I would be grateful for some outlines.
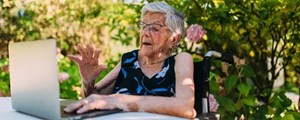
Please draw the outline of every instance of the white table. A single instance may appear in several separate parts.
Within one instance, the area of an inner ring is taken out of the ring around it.
[[[186,119],[172,116],[158,114],[142,112],[121,112],[123,113],[118,113],[102,116],[101,117],[89,118],[90,119],[95,120],[99,119],[104,120],[184,120]],[[11,103],[11,98],[9,97],[0,97],[0,119],[11,120],[38,120],[39,118],[20,113],[13,109]]]

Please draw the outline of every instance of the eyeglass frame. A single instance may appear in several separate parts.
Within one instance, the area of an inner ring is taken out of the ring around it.
[[[168,29],[169,30],[170,30],[167,26],[155,23],[152,23],[148,24],[144,22],[140,21],[138,22],[137,23],[138,27],[142,28],[141,29],[141,30],[145,30],[147,27],[149,31],[153,33],[155,33],[159,31],[164,27]],[[155,30],[155,27],[150,27],[153,25],[159,25],[160,26],[159,30]]]

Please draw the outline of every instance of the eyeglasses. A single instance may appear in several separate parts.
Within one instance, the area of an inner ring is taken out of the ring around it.
[[[141,27],[141,30],[145,30],[147,27],[149,31],[153,33],[157,33],[164,27],[168,28],[166,26],[159,24],[153,23],[149,24],[142,22],[138,22],[137,24],[140,29]]]

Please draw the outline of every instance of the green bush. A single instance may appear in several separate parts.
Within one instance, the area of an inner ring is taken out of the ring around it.
[[[0,58],[0,96],[10,96],[10,82],[8,68],[8,59],[2,58]]]

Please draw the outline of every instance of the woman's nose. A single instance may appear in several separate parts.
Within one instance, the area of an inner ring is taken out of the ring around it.
[[[141,32],[143,35],[150,36],[151,29],[149,29],[151,28],[147,26],[141,30]]]

